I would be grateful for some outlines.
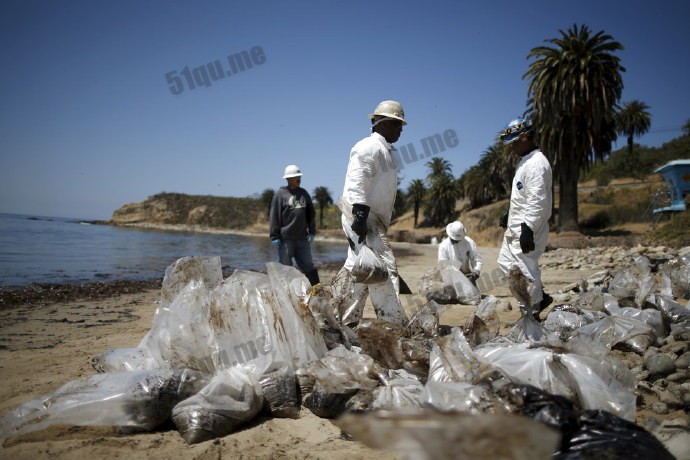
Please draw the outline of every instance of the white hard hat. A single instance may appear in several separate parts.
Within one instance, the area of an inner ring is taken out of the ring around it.
[[[283,177],[284,179],[303,176],[302,175],[302,173],[300,169],[297,165],[288,165],[285,169],[284,175]]]
[[[449,237],[454,240],[458,241],[462,239],[466,236],[466,231],[462,223],[457,221],[451,223],[446,226],[446,232]]]
[[[379,103],[372,114],[368,115],[370,119],[374,119],[375,116],[380,116],[395,119],[401,121],[403,125],[406,125],[407,123],[404,118],[404,111],[400,103],[396,101],[390,100],[386,100]]]

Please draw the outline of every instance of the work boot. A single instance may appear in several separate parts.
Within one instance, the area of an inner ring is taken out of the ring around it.
[[[537,321],[542,322],[538,314],[545,309],[553,302],[553,298],[548,294],[542,290],[543,298],[539,304],[534,306],[534,310],[533,315]]]
[[[315,269],[305,273],[305,275],[309,281],[312,286],[317,286],[320,282],[318,271]]]
[[[550,295],[543,291],[542,290],[543,296],[543,298],[539,305],[540,307],[540,311],[542,311],[548,307],[553,301],[553,299]]]

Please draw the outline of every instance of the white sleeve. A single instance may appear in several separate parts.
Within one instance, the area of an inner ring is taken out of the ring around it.
[[[356,145],[351,152],[345,180],[344,193],[344,198],[347,203],[351,205],[358,203],[370,206],[367,202],[368,191],[372,184],[371,178],[375,175],[376,170],[376,166],[372,153],[365,150],[364,152],[360,151]]]
[[[470,248],[469,255],[470,260],[470,264],[472,268],[472,272],[479,274],[483,266],[483,262],[480,255],[477,247],[474,241],[471,238],[467,237],[466,238]]]
[[[438,260],[439,262],[443,260],[452,260],[452,255],[448,253],[447,246],[447,239],[445,239],[439,244],[438,253]]]

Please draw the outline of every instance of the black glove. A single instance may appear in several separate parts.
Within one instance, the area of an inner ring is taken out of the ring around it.
[[[358,243],[361,244],[365,240],[367,232],[367,218],[370,210],[369,206],[361,204],[353,204],[352,209],[353,218],[353,222],[351,226],[352,230],[360,237]]]
[[[499,226],[504,229],[507,229],[508,224],[509,212],[509,208],[506,208],[505,210],[500,217],[499,222]]]
[[[527,254],[535,249],[534,236],[532,229],[524,223],[521,223],[520,246],[523,253]]]

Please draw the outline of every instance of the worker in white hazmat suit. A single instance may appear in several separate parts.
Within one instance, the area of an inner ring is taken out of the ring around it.
[[[446,231],[448,238],[444,239],[439,246],[438,251],[438,261],[449,260],[457,261],[460,265],[461,272],[476,286],[476,281],[480,276],[483,263],[477,247],[475,243],[466,233],[464,225],[460,222],[456,221],[451,223],[446,226]]]
[[[384,261],[389,277],[383,282],[365,285],[355,282],[350,304],[341,306],[340,317],[342,323],[348,325],[357,324],[362,317],[368,289],[377,317],[384,320],[400,324],[406,324],[408,319],[398,297],[400,284],[396,261],[387,237],[387,231],[390,223],[397,191],[397,165],[394,157],[392,144],[398,140],[406,123],[401,105],[395,101],[387,100],[380,103],[369,117],[372,123],[372,134],[356,143],[351,150],[341,202],[343,230],[349,241],[348,257],[339,276],[345,271],[352,272],[358,248],[365,244]]]
[[[538,313],[552,303],[552,298],[543,291],[538,260],[545,250],[549,231],[548,221],[552,211],[552,171],[548,160],[535,143],[533,126],[530,119],[519,118],[510,122],[499,135],[504,144],[509,144],[513,153],[520,157],[512,183],[509,209],[502,215],[500,225],[505,229],[503,241],[498,260],[499,267],[506,274],[514,267],[518,268],[529,282],[529,295],[533,314],[538,320]],[[529,305],[519,305],[524,314]]]

